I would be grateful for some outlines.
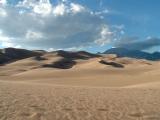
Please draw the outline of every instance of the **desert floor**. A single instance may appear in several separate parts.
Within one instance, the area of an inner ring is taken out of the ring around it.
[[[112,66],[104,65],[97,63],[98,59],[92,59],[87,61],[77,61],[77,65],[70,69],[64,70],[52,68],[42,68],[32,69],[30,67],[38,64],[30,59],[29,59],[12,63],[5,66],[0,67],[0,120],[160,120],[160,63],[158,62],[135,61],[125,60],[119,59],[115,62],[122,63],[123,61],[124,68],[116,68]]]
[[[160,120],[160,89],[152,87],[128,88],[104,88],[98,87],[100,88],[79,87],[63,86],[59,86],[47,84],[41,84],[20,82],[16,82],[0,81],[0,119],[3,120]]]

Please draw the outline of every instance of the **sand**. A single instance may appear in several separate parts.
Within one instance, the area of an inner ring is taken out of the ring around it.
[[[18,82],[8,82],[0,81],[0,95],[1,93],[0,102],[0,119],[3,120],[159,120],[160,118],[160,100],[159,102],[160,96],[160,90],[151,87],[147,88],[102,88],[80,87],[73,87],[59,86],[48,84],[42,84]]]
[[[94,58],[86,60],[76,60],[76,65],[69,69],[45,68],[41,67],[44,63],[48,63],[61,59],[56,56],[48,55],[46,61],[37,61],[32,58],[17,61],[0,67],[0,120],[160,120],[160,79],[159,81],[160,73],[160,62],[156,62],[143,60],[139,60],[128,58],[119,58],[113,59],[112,57]],[[101,59],[118,63],[124,66],[124,68],[117,68],[113,66],[99,63]]]

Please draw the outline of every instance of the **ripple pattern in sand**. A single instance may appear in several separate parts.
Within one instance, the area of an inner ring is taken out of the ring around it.
[[[0,83],[0,120],[160,120],[160,90],[158,89],[128,89],[124,89],[94,88],[87,88],[65,87],[59,87],[43,85],[39,85],[8,83],[2,82],[4,83]]]

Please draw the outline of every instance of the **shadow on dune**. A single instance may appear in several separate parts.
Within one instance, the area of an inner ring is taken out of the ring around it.
[[[87,60],[91,58],[98,57],[100,57],[100,55],[90,53],[83,51],[73,52],[60,50],[58,51],[53,52],[51,53],[56,53],[58,57],[59,56],[63,58],[62,59],[52,63],[53,64],[46,64],[41,66],[43,67],[54,68],[65,69],[69,69],[73,67],[75,64],[76,66],[76,61],[74,61],[79,59],[86,60]]]
[[[62,59],[58,61],[54,62],[51,64],[46,64],[41,67],[55,68],[64,69],[69,69],[73,67],[75,64],[76,66],[76,62],[75,60],[81,59],[85,60],[96,57],[100,57],[100,55],[90,53],[83,51],[74,52],[60,50],[58,51],[52,52],[57,54],[57,55],[62,57]]]
[[[84,51],[72,52],[60,50],[58,51],[57,52],[58,55],[67,59],[72,59],[73,60],[80,59],[84,59],[84,60],[96,57],[100,57],[100,55],[89,53]]]
[[[36,56],[32,59],[39,61],[48,60],[47,58],[40,56]]]
[[[114,62],[108,62],[104,60],[100,60],[102,61],[99,61],[99,63],[112,66],[118,68],[123,68],[125,67],[121,64]]]
[[[62,59],[60,60],[55,62],[51,64],[46,64],[41,67],[55,68],[64,69],[69,69],[73,67],[76,63],[76,62],[70,59]]]

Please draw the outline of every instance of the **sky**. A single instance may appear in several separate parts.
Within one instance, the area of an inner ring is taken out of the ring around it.
[[[160,51],[160,26],[159,21],[160,17],[159,10],[160,0],[94,0],[0,0],[0,48],[11,47],[31,49],[41,49],[50,50],[50,51],[59,49],[70,50],[86,50],[92,52],[102,52],[110,48],[115,47],[122,47],[132,49],[147,51],[149,52]]]

